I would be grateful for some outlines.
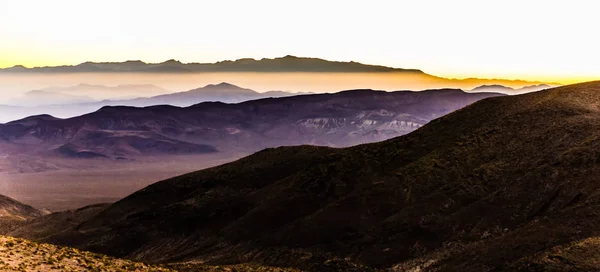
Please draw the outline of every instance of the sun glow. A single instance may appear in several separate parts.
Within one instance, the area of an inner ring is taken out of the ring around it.
[[[37,66],[76,64],[86,61],[120,61],[138,59],[149,62],[160,62],[173,58],[185,62],[210,62],[247,57],[280,57],[288,54],[310,57],[419,69],[434,75],[456,78],[477,77],[535,80],[567,83],[595,79],[600,75],[600,42],[595,32],[600,20],[595,13],[598,4],[592,1],[519,1],[513,0],[498,2],[468,0],[454,1],[274,1],[136,1],[21,0],[3,2],[0,6],[0,68],[16,65]]]

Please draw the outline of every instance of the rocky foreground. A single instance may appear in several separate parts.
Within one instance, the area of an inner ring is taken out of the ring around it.
[[[33,242],[28,240],[5,236],[0,236],[0,271],[136,271],[140,272],[145,271],[167,272],[172,271],[197,271],[214,272],[229,271],[233,272],[238,271],[261,272],[298,272],[299,270],[283,268],[268,267],[255,264],[243,264],[219,266],[210,266],[199,263],[192,262],[182,263],[176,263],[163,266],[149,265],[139,262],[115,258],[100,254],[79,250],[74,248],[57,246],[49,244]]]

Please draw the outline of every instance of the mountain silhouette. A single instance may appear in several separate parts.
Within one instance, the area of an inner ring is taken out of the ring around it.
[[[520,88],[512,88],[497,84],[491,85],[482,85],[472,89],[471,92],[486,92],[503,93],[513,95],[539,91],[547,89],[552,88],[552,86],[545,84],[541,84],[525,86]]]
[[[297,93],[284,92],[282,91],[261,93],[234,85],[229,83],[224,82],[219,84],[210,84],[203,87],[186,91],[160,95],[147,98],[140,98],[128,100],[104,101],[101,104],[112,105],[142,106],[161,105],[170,105],[184,107],[190,106],[202,102],[210,101],[215,102],[236,103],[263,98],[274,97],[283,97],[297,95]]]
[[[261,93],[224,82],[219,84],[213,84],[187,91],[163,94],[167,91],[153,85],[126,85],[110,86],[83,84],[69,87],[52,87],[37,91],[31,91],[22,97],[9,101],[12,105],[0,105],[0,122],[7,122],[33,115],[48,114],[66,118],[82,115],[99,109],[105,106],[127,106],[144,107],[158,105],[168,105],[186,107],[206,101],[236,103],[263,98],[292,96],[311,93],[296,93],[281,91],[272,91]],[[123,93],[136,92],[144,95],[134,98],[121,97]],[[76,94],[89,94],[94,97],[112,97],[118,99],[109,99],[101,100]],[[161,93],[158,95],[152,94]]]
[[[147,63],[140,61],[112,62],[87,62],[72,66],[67,65],[63,66],[27,68],[21,65],[18,65],[10,68],[0,69],[0,72],[19,73],[27,72],[44,73],[68,73],[91,72],[145,72],[164,73],[175,72],[179,73],[184,72],[399,72],[423,74],[422,71],[414,69],[405,69],[363,64],[356,62],[343,62],[329,61],[317,58],[309,58],[297,57],[288,55],[284,57],[271,59],[265,58],[259,60],[251,59],[240,59],[233,61],[222,61],[214,63],[189,63],[185,64],[175,60],[170,60],[160,63]]]

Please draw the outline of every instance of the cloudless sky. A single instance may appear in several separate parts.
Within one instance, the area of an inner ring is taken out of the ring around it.
[[[139,59],[148,62],[161,62],[171,58],[186,62],[210,62],[248,57],[257,58],[293,55],[343,61],[353,61],[405,68],[417,68],[438,76],[457,77],[519,78],[568,82],[600,78],[599,4],[592,0],[548,1],[528,0],[483,1],[479,0],[369,1],[305,0],[299,1],[251,0],[238,1],[132,0],[19,0],[0,2],[0,68],[20,64],[34,66],[76,64],[86,61],[119,61]]]

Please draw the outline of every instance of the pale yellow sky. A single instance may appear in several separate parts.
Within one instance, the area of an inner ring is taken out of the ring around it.
[[[34,66],[76,64],[86,61],[120,61],[138,59],[149,62],[161,62],[168,59],[177,59],[184,62],[209,62],[247,57],[259,58],[292,55],[359,62],[405,68],[416,68],[435,75],[447,77],[475,77],[521,79],[567,82],[600,79],[600,40],[597,34],[600,18],[597,14],[600,6],[596,1],[579,0],[563,1],[514,0],[500,1],[461,0],[457,1],[384,1],[380,0],[362,1],[313,0],[293,1],[258,0],[250,1],[217,1],[89,0],[21,0],[0,2],[0,68],[20,64]]]

